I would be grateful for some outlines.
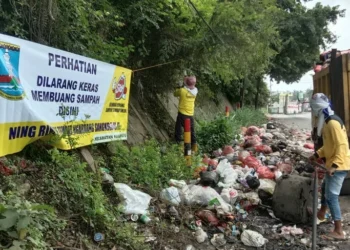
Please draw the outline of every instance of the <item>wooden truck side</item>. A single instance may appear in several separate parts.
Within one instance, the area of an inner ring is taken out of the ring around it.
[[[350,135],[350,69],[350,53],[346,53],[342,54],[333,49],[331,55],[331,60],[330,65],[319,72],[315,73],[313,77],[313,81],[314,93],[323,93],[329,98],[331,102],[332,108],[335,112],[344,122],[348,132],[348,138]],[[314,117],[312,117],[312,121],[314,125]]]
[[[337,55],[337,50],[332,50],[331,59],[330,65],[326,68],[316,73],[313,77],[313,81],[314,93],[323,93],[329,98],[331,102],[332,108],[339,117],[344,121],[347,131],[349,140],[350,138],[350,93],[350,53],[340,54]],[[350,195],[350,171],[343,184],[340,195]],[[312,128],[316,127],[314,118],[312,115]]]

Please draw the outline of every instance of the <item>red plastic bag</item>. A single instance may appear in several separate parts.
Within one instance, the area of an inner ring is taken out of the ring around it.
[[[257,152],[267,154],[271,154],[272,152],[272,150],[270,146],[266,145],[259,145],[255,146],[256,153]]]
[[[314,144],[310,143],[306,143],[305,145],[304,143],[304,148],[310,149],[314,149]]]
[[[278,169],[284,174],[290,174],[292,171],[292,165],[291,165],[287,163],[280,163],[278,164],[277,165]]]
[[[209,210],[203,210],[196,213],[196,216],[203,221],[211,226],[216,226],[218,225],[220,221],[219,220],[213,212]]]
[[[208,163],[209,166],[212,166],[216,168],[218,164],[218,161],[214,160],[215,159],[210,159]]]
[[[243,151],[239,152],[239,153],[238,157],[239,161],[244,162],[244,161],[247,157],[251,155],[248,151]]]
[[[258,159],[257,159],[253,156],[249,156],[245,158],[243,162],[246,165],[250,168],[254,168],[256,170],[260,167],[262,166]]]
[[[234,148],[233,150],[232,146],[225,146],[223,150],[223,155],[225,156],[231,154],[235,153],[234,152]]]
[[[241,130],[242,134],[245,135],[247,131],[247,128],[246,127],[242,127]]]
[[[261,140],[259,136],[255,135],[253,136],[246,136],[245,138],[245,142],[243,143],[243,147],[246,148],[254,147],[261,144]]]
[[[260,133],[260,129],[258,127],[254,126],[250,126],[248,129],[247,128],[246,135],[251,136],[255,135],[259,135]]]
[[[260,179],[275,179],[275,175],[274,172],[271,171],[268,167],[262,166],[257,169],[257,172]]]
[[[203,164],[215,167],[217,167],[218,163],[216,160],[210,158],[206,155],[205,154],[202,160],[202,162]]]

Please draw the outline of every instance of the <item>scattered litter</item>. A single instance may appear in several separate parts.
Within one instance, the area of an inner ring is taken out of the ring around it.
[[[114,183],[114,186],[119,197],[119,198],[123,200],[122,204],[123,208],[123,213],[128,214],[145,214],[147,211],[151,198],[149,195],[140,191],[131,189],[128,185],[120,183]]]
[[[208,210],[202,210],[196,213],[196,215],[197,217],[206,223],[212,226],[216,226],[218,225],[220,221],[219,220],[212,211]]]
[[[276,185],[276,184],[273,180],[267,179],[261,179],[260,182],[259,190],[263,190],[268,193],[272,195],[274,192]]]
[[[104,234],[100,233],[95,233],[94,237],[94,241],[96,242],[100,242],[104,240]]]
[[[283,225],[281,220],[293,222],[293,224],[306,223],[310,216],[307,212],[309,207],[311,182],[309,177],[303,177],[303,173],[308,174],[313,167],[300,157],[301,152],[311,152],[314,145],[307,139],[311,136],[303,131],[284,129],[279,128],[276,124],[269,123],[261,128],[254,126],[247,128],[242,128],[242,134],[232,138],[233,144],[224,146],[212,153],[213,159],[204,154],[201,164],[195,167],[193,180],[168,180],[169,187],[162,190],[158,199],[152,200],[152,207],[148,208],[152,197],[138,190],[134,190],[125,184],[114,184],[117,192],[122,201],[124,215],[127,222],[149,223],[153,221],[152,226],[143,225],[147,229],[160,224],[162,217],[169,220],[168,230],[174,234],[183,233],[183,230],[190,230],[194,239],[206,249],[210,243],[217,249],[237,249],[236,243],[240,241],[246,246],[259,248],[265,246],[268,242],[267,238],[276,242],[277,249],[288,249],[297,241],[309,247],[311,243],[309,238],[304,238],[304,232],[301,228]],[[149,233],[145,238],[145,243],[157,244],[160,239]],[[185,250],[195,250],[194,245],[187,245]],[[106,183],[112,181],[106,177]],[[183,206],[194,206],[187,209]],[[162,249],[173,249],[168,246]],[[299,201],[301,196],[303,201]]]
[[[212,245],[215,247],[221,247],[225,245],[227,241],[225,239],[225,235],[223,234],[215,234],[211,240]]]
[[[312,245],[311,240],[308,238],[302,238],[300,241],[301,243],[308,247],[311,247]]]
[[[204,230],[202,228],[198,227],[195,233],[193,233],[198,243],[202,243],[206,241],[208,238],[208,236],[206,232],[204,232]]]
[[[294,236],[299,235],[303,235],[303,233],[304,233],[302,229],[296,227],[296,224],[294,227],[286,226],[282,227],[281,230],[281,234],[284,235],[289,235],[289,234]]]
[[[241,235],[241,241],[242,241],[244,245],[252,247],[261,247],[267,243],[269,241],[266,239],[260,234],[254,231],[250,230],[245,230]]]
[[[181,199],[177,188],[175,187],[168,187],[170,188],[163,189],[160,194],[160,198],[165,202],[175,206],[177,206],[181,203]]]

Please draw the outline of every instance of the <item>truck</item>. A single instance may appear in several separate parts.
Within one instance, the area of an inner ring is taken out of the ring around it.
[[[331,102],[332,108],[335,112],[344,122],[348,133],[348,138],[350,135],[350,52],[348,51],[341,52],[335,49],[333,49],[330,54],[329,65],[325,67],[320,71],[315,73],[313,77],[313,85],[314,93],[324,93],[328,97]]]
[[[350,51],[338,51],[337,49],[333,49],[332,51],[324,53],[321,57],[323,56],[324,62],[322,68],[313,75],[313,85],[314,93],[324,93],[330,100],[332,108],[335,112],[343,121],[347,130],[348,138],[350,138]],[[344,182],[341,192],[341,195],[350,195],[350,176],[348,175]],[[315,119],[312,115],[312,127],[315,127]]]

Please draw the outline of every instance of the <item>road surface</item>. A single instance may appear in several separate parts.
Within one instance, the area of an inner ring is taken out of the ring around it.
[[[275,119],[280,122],[290,127],[295,127],[301,129],[306,129],[311,130],[311,115],[310,111],[305,113],[293,115],[283,115],[279,114],[273,115],[269,115],[272,117],[271,118]]]

